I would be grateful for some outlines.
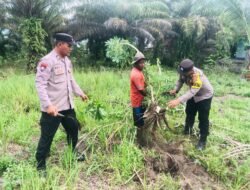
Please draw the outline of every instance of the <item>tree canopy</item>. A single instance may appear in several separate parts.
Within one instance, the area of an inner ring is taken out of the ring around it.
[[[250,42],[250,3],[246,0],[182,0],[133,0],[129,2],[124,0],[107,0],[97,1],[87,0],[81,1],[75,0],[70,2],[55,0],[2,0],[0,3],[0,29],[4,30],[8,29],[10,34],[15,34],[21,37],[18,31],[20,24],[26,19],[35,18],[41,20],[42,27],[48,35],[45,39],[45,48],[50,49],[52,45],[52,37],[55,32],[67,32],[73,35],[76,41],[88,40],[88,49],[95,59],[103,59],[105,55],[105,42],[115,36],[126,39],[132,42],[142,51],[149,50],[151,59],[160,58],[164,64],[171,65],[185,57],[189,57],[201,62],[211,55],[215,59],[233,55],[238,41],[242,38],[246,45]],[[1,56],[6,56],[7,48],[1,47],[2,51]],[[0,44],[5,44],[7,41],[2,39]]]

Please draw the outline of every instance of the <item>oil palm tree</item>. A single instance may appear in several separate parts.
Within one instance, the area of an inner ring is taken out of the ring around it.
[[[198,59],[197,55],[203,60],[207,55],[221,51],[220,55],[223,54],[229,54],[234,43],[240,38],[246,36],[249,42],[249,11],[247,11],[250,7],[248,2],[244,0],[243,1],[237,0],[223,0],[219,1],[213,0],[176,0],[172,1],[167,1],[168,3],[171,15],[173,30],[178,34],[178,38],[174,42],[170,51],[172,56],[177,58],[177,60],[187,56],[196,59]]]
[[[6,8],[3,2],[4,1],[0,1],[0,28],[2,28],[5,23],[6,17]]]
[[[4,3],[7,10],[9,16],[8,17],[9,28],[13,30],[16,30],[24,19],[34,18],[41,19],[42,21],[42,25],[44,29],[48,35],[47,41],[50,42],[50,39],[53,33],[60,30],[64,24],[66,19],[62,13],[64,10],[63,3],[66,1],[52,0],[4,0]]]
[[[81,6],[76,9],[76,13],[74,17],[68,24],[69,24],[66,30],[74,35],[77,40],[80,40],[88,38],[91,41],[100,42],[105,41],[111,37],[116,36],[135,39],[136,38],[139,44],[140,48],[144,47],[148,44],[153,42],[157,37],[164,38],[168,31],[171,31],[171,23],[165,19],[169,18],[168,7],[164,1],[145,1],[135,0],[128,3],[128,2],[121,0],[105,0],[101,2],[88,1],[84,1]]]

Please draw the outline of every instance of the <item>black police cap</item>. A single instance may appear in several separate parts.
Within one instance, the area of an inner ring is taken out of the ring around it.
[[[181,61],[179,68],[181,72],[187,72],[193,69],[194,64],[192,60],[188,59],[183,59],[185,60]]]
[[[75,42],[72,36],[68,34],[64,33],[57,33],[54,35],[54,39],[57,41],[65,42],[71,44],[72,46]]]

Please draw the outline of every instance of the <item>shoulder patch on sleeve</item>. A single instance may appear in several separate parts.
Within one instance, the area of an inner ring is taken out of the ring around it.
[[[42,67],[47,68],[48,66],[48,64],[47,63],[43,63],[43,61],[40,65],[40,67]]]
[[[43,62],[42,61],[39,65],[39,69],[42,71],[46,69],[48,66],[48,64]]]

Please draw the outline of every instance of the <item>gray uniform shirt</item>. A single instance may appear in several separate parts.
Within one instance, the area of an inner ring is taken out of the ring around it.
[[[41,107],[41,111],[46,112],[49,105],[53,105],[57,107],[58,111],[68,110],[74,108],[73,95],[79,96],[84,95],[83,91],[81,90],[79,86],[76,82],[73,76],[72,71],[73,71],[71,62],[68,57],[61,58],[56,52],[57,51],[53,50],[51,52],[41,59],[39,63],[38,62],[36,77],[35,81],[36,87],[40,101]]]
[[[185,103],[188,100],[192,98],[194,98],[195,103],[196,102],[199,102],[203,100],[208,99],[212,97],[214,92],[212,86],[207,78],[201,70],[195,67],[194,68],[194,73],[192,77],[187,77],[182,74],[180,74],[180,77],[176,84],[175,90],[176,90],[177,94],[185,82],[189,86],[189,90],[183,95],[180,97],[179,98],[181,102],[181,103]]]

